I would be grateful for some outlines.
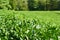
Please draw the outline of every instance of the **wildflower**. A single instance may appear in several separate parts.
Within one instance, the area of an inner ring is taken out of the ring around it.
[[[40,29],[41,27],[42,26],[38,25],[37,24],[36,29]]]
[[[60,36],[57,37],[60,39]]]
[[[29,33],[29,30],[28,30],[24,33]]]
[[[53,40],[51,37],[50,40]]]

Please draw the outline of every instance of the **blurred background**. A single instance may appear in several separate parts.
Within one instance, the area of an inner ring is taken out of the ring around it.
[[[45,10],[43,11],[50,10],[60,10],[60,0],[0,0],[0,9],[15,10],[18,11],[36,11],[34,10],[39,11]]]

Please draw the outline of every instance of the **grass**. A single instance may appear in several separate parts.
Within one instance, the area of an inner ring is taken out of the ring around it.
[[[13,14],[16,14],[18,16],[22,15],[27,18],[34,18],[32,19],[37,18],[43,21],[51,21],[58,24],[60,23],[60,12],[58,11],[14,11],[16,12],[10,10],[9,12],[8,10],[7,15],[10,11],[10,14],[13,12],[15,13]],[[3,10],[2,15],[4,12]],[[5,13],[4,15],[6,15]],[[0,15],[1,15],[1,14],[0,13]]]
[[[17,11],[11,10],[13,11],[9,10],[10,11],[6,10],[0,10],[0,39],[3,40],[26,40],[24,39],[29,40],[52,40],[50,39],[55,40],[60,40],[60,15],[59,11]]]

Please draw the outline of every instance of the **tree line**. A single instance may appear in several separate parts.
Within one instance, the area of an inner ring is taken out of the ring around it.
[[[19,10],[60,10],[60,0],[0,0],[0,9],[4,9],[13,10],[21,11]]]

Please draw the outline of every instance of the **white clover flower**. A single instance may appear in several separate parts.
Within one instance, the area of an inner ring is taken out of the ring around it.
[[[29,33],[30,30],[28,30],[24,33]]]
[[[57,37],[60,39],[60,36]]]
[[[37,35],[35,34],[34,34],[35,36]]]
[[[53,40],[51,37],[50,40]]]
[[[37,24],[36,29],[40,29],[41,27],[42,26],[38,25]]]

